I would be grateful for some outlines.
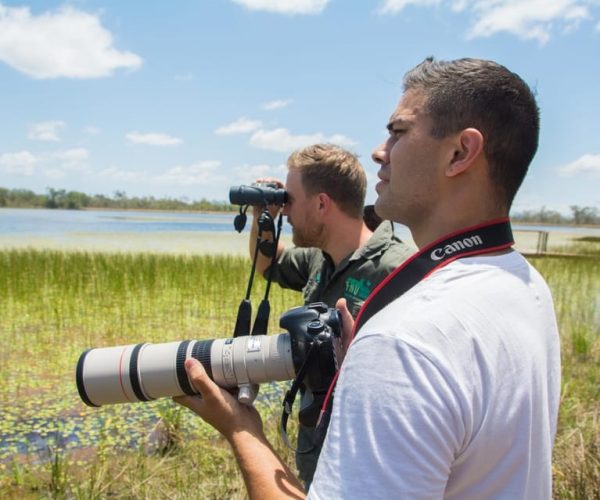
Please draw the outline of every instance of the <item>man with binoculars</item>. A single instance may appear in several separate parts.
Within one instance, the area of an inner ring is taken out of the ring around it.
[[[287,249],[281,241],[277,246],[275,263],[270,270],[272,258],[259,252],[256,262],[256,270],[266,277],[270,272],[271,279],[283,287],[303,292],[305,304],[323,302],[333,308],[339,298],[345,298],[349,310],[354,317],[369,294],[389,273],[415,251],[400,241],[393,233],[392,222],[379,220],[369,228],[363,217],[367,183],[364,169],[355,155],[337,146],[329,144],[316,144],[294,151],[287,161],[288,173],[285,185],[279,180],[270,178],[258,179],[256,183],[265,183],[286,190],[286,201],[282,208],[273,204],[269,208],[274,219],[280,210],[292,227],[294,247]],[[320,444],[307,452],[315,444],[313,426],[300,425],[297,446],[296,461],[301,479],[309,486],[315,470]],[[301,407],[301,420],[316,421],[323,395],[316,395],[303,392]],[[254,218],[249,239],[250,259],[254,258],[255,246],[258,230],[257,219],[264,206],[254,206]]]

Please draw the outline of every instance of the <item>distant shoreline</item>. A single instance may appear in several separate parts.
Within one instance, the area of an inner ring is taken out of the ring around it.
[[[203,210],[181,209],[167,209],[145,208],[123,208],[101,207],[84,207],[76,209],[59,208],[35,207],[0,207],[0,209],[20,209],[45,210],[68,211],[112,211],[135,212],[177,213],[203,214],[220,215],[218,214],[229,215],[234,215],[238,213],[237,209],[232,211],[224,210]],[[541,226],[569,228],[581,228],[600,229],[600,224],[583,224],[577,225],[570,223],[561,223],[526,221],[522,221],[511,217],[511,223],[516,225]]]
[[[33,210],[42,210],[63,211],[74,212],[97,211],[112,211],[135,212],[147,212],[170,213],[183,213],[206,214],[236,214],[239,212],[235,210],[227,211],[229,210],[203,210],[181,209],[166,209],[144,208],[123,208],[101,207],[85,207],[73,209],[65,208],[56,208],[38,207],[34,206],[28,207],[20,206],[18,207],[0,207],[0,209],[11,209],[18,210],[22,209]]]

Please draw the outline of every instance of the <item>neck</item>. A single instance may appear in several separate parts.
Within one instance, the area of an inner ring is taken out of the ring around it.
[[[332,259],[336,266],[345,258],[359,248],[366,244],[373,233],[367,227],[361,219],[355,219],[348,218],[337,220],[332,224],[327,227],[327,240],[325,244],[322,248]]]
[[[468,227],[476,226],[483,223],[507,217],[507,214],[500,211],[494,211],[489,213],[480,213],[475,216],[470,215],[462,217],[458,217],[450,212],[448,212],[444,215],[435,218],[428,221],[423,221],[419,224],[414,224],[410,226],[411,232],[415,243],[419,249],[423,248],[431,243],[440,239],[451,233],[463,230]]]

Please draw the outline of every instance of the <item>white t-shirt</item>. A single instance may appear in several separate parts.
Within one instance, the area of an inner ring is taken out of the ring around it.
[[[331,421],[309,496],[314,499],[363,498],[535,499],[551,497],[551,463],[560,392],[560,355],[558,331],[551,297],[545,281],[518,253],[512,252],[498,256],[478,256],[455,261],[433,273],[371,318],[358,333],[347,354],[337,386]]]

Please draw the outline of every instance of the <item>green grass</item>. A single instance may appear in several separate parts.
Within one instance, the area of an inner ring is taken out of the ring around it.
[[[243,483],[227,445],[211,428],[167,399],[145,404],[107,406],[99,409],[88,408],[79,401],[74,381],[74,367],[81,352],[89,347],[231,336],[239,303],[245,294],[249,270],[247,259],[232,257],[70,253],[28,250],[0,250],[0,498],[103,498],[109,496],[136,498],[245,498]],[[555,496],[559,498],[600,498],[600,330],[600,258],[539,258],[531,260],[547,279],[554,295],[562,341],[563,369],[563,393],[554,460]],[[282,445],[278,433],[281,386],[264,386],[260,390],[266,395],[258,405],[265,419],[266,432],[289,463],[293,463],[293,454]],[[279,332],[279,314],[301,302],[300,294],[272,287],[270,333]],[[255,311],[264,293],[264,281],[259,278],[255,284],[252,300]],[[29,444],[33,436],[43,439],[44,447]]]
[[[583,499],[600,498],[600,284],[600,261],[597,257],[583,258],[556,258],[531,258],[533,263],[547,280],[553,294],[561,337],[562,361],[562,390],[559,423],[554,452],[554,490],[556,498]]]
[[[600,257],[600,237],[596,236],[586,236],[573,239],[569,245],[559,246],[552,249],[552,252],[574,255],[583,255]]]

